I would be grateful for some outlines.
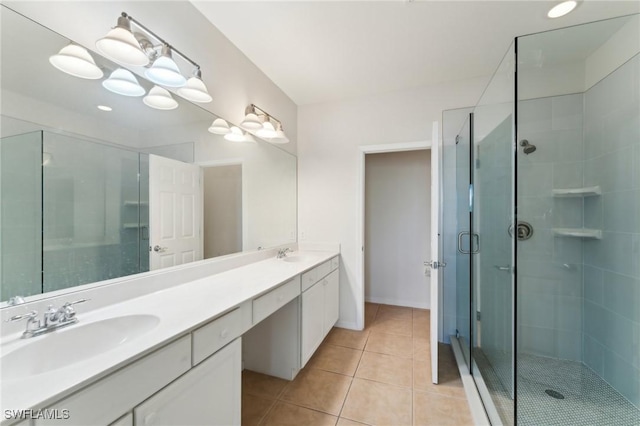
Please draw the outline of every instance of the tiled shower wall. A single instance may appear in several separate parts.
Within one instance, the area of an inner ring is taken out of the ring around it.
[[[636,56],[585,93],[585,185],[601,185],[602,196],[585,198],[585,227],[603,229],[603,239],[584,241],[584,362],[633,403],[640,408],[640,113],[640,56]]]
[[[0,181],[2,197],[1,210],[0,267],[0,300],[4,301],[16,295],[26,296],[42,293],[41,278],[41,227],[42,217],[41,199],[42,132],[38,131],[4,138],[0,141]]]
[[[520,101],[518,105],[518,142],[524,138],[537,147],[536,151],[527,155],[518,147],[518,168],[517,172],[518,198],[518,220],[529,222],[535,230],[531,239],[518,242],[517,251],[518,278],[517,297],[518,351],[543,356],[582,361],[582,265],[583,241],[578,238],[566,238],[554,237],[553,228],[583,228],[583,198],[553,198],[553,188],[578,188],[583,186],[583,94],[575,94]]]
[[[529,155],[518,152],[518,193],[519,219],[530,222],[535,229],[531,240],[518,242],[518,348],[520,352],[584,362],[634,404],[640,407],[640,258],[640,57],[635,57],[584,93],[521,101],[518,105],[518,139],[526,138],[538,149]],[[552,228],[583,228],[603,230],[602,240],[554,237]],[[553,188],[576,188],[599,185],[603,195],[581,198],[553,198]]]

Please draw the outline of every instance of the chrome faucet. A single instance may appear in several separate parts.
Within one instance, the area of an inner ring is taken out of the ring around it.
[[[22,335],[22,338],[28,338],[37,336],[70,325],[75,324],[78,320],[76,313],[72,306],[73,305],[85,302],[91,299],[82,299],[72,302],[67,302],[57,309],[50,305],[44,314],[42,319],[37,319],[38,314],[35,310],[23,315],[15,315],[4,322],[12,322],[27,319],[26,329]]]
[[[293,251],[289,248],[283,248],[285,249],[280,249],[278,250],[277,259],[281,259],[285,257],[286,257],[287,253]]]

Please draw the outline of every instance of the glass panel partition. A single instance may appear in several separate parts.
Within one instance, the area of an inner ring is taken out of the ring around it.
[[[472,292],[473,359],[478,367],[472,370],[477,382],[483,382],[488,392],[482,397],[491,399],[503,423],[513,424],[514,367],[513,362],[513,285],[513,250],[514,190],[513,179],[515,166],[513,157],[515,76],[515,44],[512,44],[505,55],[474,111],[471,167],[472,171],[473,193],[472,231],[478,241],[477,249],[471,260]]]
[[[518,241],[518,361],[517,420],[522,425],[561,424],[640,425],[640,194],[640,60],[639,51],[640,18],[636,15],[572,27],[518,38],[518,155],[518,219],[531,223],[534,231],[532,239]]]

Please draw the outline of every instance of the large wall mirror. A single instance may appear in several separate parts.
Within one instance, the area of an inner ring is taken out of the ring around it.
[[[31,296],[81,285],[218,256],[276,246],[296,241],[296,157],[278,147],[261,140],[232,142],[207,131],[216,116],[172,93],[179,105],[175,110],[166,111],[148,108],[139,97],[126,97],[104,90],[100,80],[86,80],[63,73],[49,64],[49,57],[70,43],[68,39],[1,5],[1,49],[0,220],[0,300],[5,302],[15,296]],[[106,77],[119,66],[88,49]],[[135,75],[147,93],[154,85]]]

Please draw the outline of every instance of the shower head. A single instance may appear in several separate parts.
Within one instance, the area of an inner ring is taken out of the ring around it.
[[[536,151],[536,146],[529,143],[529,141],[525,139],[524,139],[520,141],[520,146],[523,147],[523,153],[527,155]]]

